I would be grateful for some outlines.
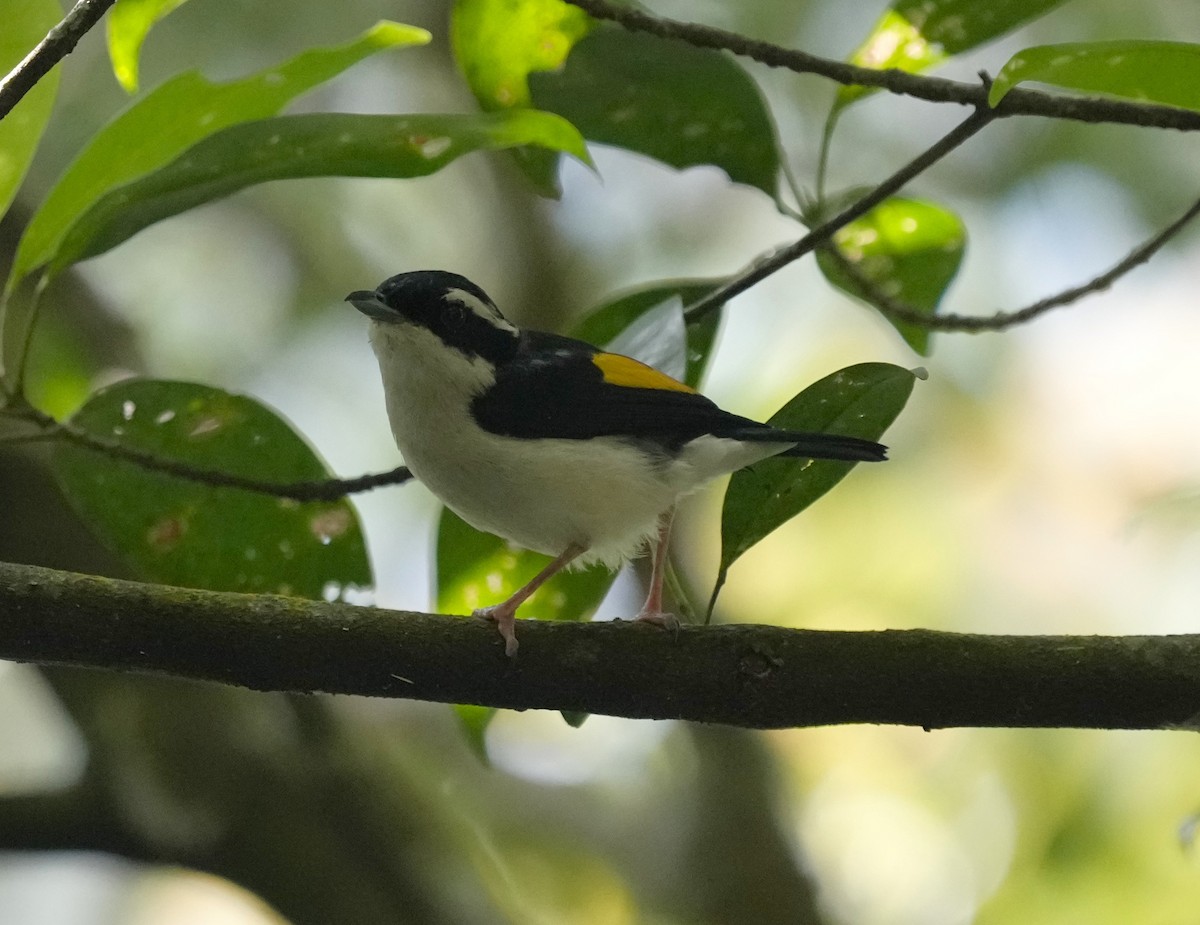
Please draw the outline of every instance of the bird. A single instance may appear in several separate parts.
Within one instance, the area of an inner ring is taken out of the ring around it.
[[[636,620],[676,628],[676,618],[663,612],[663,580],[676,502],[713,479],[773,456],[872,462],[886,459],[887,447],[853,436],[782,430],[724,410],[691,387],[635,359],[557,334],[520,328],[506,318],[485,291],[462,275],[436,269],[393,274],[373,290],[352,291],[345,300],[369,318],[369,341],[377,358],[391,430],[407,468],[448,508],[476,529],[555,558],[535,577],[502,602],[475,610],[475,616],[495,622],[509,658],[518,654],[515,621],[517,609],[548,579],[565,568],[600,562],[615,569],[646,547],[653,546],[648,594]]]

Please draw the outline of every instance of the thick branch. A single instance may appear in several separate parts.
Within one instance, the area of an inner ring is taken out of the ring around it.
[[[613,21],[630,30],[641,31],[705,48],[723,49],[771,67],[782,67],[798,73],[812,73],[845,85],[869,86],[928,101],[987,107],[988,87],[902,71],[866,68],[753,39],[721,29],[654,16],[632,6],[619,5],[608,0],[566,0],[596,18]],[[1115,123],[1193,131],[1200,130],[1200,113],[1161,105],[1096,98],[1076,98],[1017,88],[1009,91],[995,109],[998,116],[1032,115],[1094,123]]]
[[[764,728],[851,723],[894,723],[926,727],[981,726],[1129,728],[1193,728],[1200,717],[1200,635],[1153,637],[983,636],[916,630],[869,632],[803,631],[752,625],[684,628],[676,637],[648,625],[615,623],[574,624],[520,621],[521,656],[510,661],[493,626],[474,620],[273,597],[188,590],[98,578],[27,566],[0,564],[0,657],[14,660],[162,673],[268,690],[315,691],[479,704],[518,709],[553,709],[647,718],[672,718]]]
[[[99,21],[116,0],[79,0],[63,20],[49,31],[46,37],[6,76],[0,82],[0,119],[4,118],[41,78],[74,49],[79,40]]]

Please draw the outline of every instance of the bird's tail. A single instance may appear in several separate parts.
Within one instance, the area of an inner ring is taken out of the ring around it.
[[[876,442],[858,437],[819,433],[776,431],[771,437],[772,441],[783,439],[794,441],[796,445],[778,455],[788,457],[804,457],[818,459],[877,462],[887,460],[887,447]]]

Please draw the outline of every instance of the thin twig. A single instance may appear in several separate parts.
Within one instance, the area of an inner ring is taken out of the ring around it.
[[[857,266],[834,247],[824,247],[824,253],[836,262],[879,310],[890,318],[936,331],[978,333],[1002,330],[1031,320],[1055,308],[1071,304],[1088,295],[1105,290],[1126,274],[1148,261],[1200,213],[1200,198],[1180,216],[1107,270],[1085,283],[1040,300],[1022,309],[998,313],[988,316],[971,316],[951,313],[929,315],[884,292]]]
[[[12,71],[0,81],[0,119],[4,118],[37,83],[46,74],[60,61],[73,50],[78,42],[103,16],[106,11],[114,4],[116,0],[79,0],[63,20],[51,29],[48,33]]]
[[[922,173],[943,157],[961,145],[995,118],[995,111],[982,108],[976,110],[950,132],[837,215],[815,228],[793,244],[779,250],[688,307],[684,315],[689,322],[694,322],[774,273],[825,243],[841,228],[862,216],[904,187],[910,180]]]
[[[928,101],[987,107],[988,89],[979,85],[902,71],[866,68],[753,39],[713,27],[653,16],[631,6],[620,6],[607,0],[566,0],[595,18],[616,22],[626,28],[684,42],[702,48],[722,49],[772,67],[819,75],[844,85],[870,86]],[[1071,97],[1018,88],[1009,91],[994,111],[1000,117],[1031,115],[1093,123],[1116,123],[1190,131],[1200,130],[1199,112],[1160,105],[1089,97]]]
[[[385,472],[369,474],[349,479],[312,480],[288,483],[277,483],[194,466],[92,434],[68,422],[59,422],[43,412],[26,407],[16,416],[42,428],[50,439],[61,439],[112,458],[132,463],[142,468],[214,487],[233,488],[298,501],[329,501],[380,487],[404,483],[413,477],[405,465]]]

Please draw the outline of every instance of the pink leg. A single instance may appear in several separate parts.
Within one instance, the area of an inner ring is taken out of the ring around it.
[[[518,649],[518,644],[515,634],[515,612],[539,587],[584,552],[585,548],[573,543],[564,552],[551,562],[532,579],[509,598],[501,603],[475,610],[473,615],[478,618],[490,620],[496,622],[501,636],[505,641],[505,652],[508,657],[515,657]]]
[[[667,556],[674,513],[673,508],[660,519],[658,540],[653,553],[651,578],[647,599],[636,619],[647,622],[670,629],[678,629],[678,621],[674,614],[663,613],[663,584],[667,562]]]

